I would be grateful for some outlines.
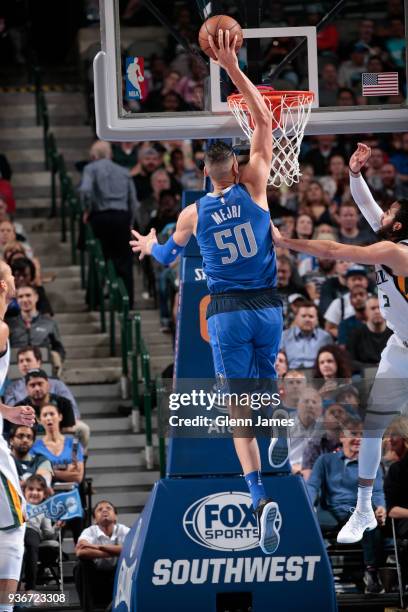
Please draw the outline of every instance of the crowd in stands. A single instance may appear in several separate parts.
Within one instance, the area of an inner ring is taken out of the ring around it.
[[[20,588],[28,593],[35,592],[50,579],[43,571],[54,567],[59,557],[60,535],[71,534],[78,547],[78,563],[75,569],[75,578],[84,611],[95,609],[94,603],[105,607],[111,602],[115,567],[128,528],[117,523],[117,511],[109,500],[98,503],[93,510],[94,525],[88,528],[86,518],[91,511],[86,493],[86,465],[89,449],[90,428],[81,418],[79,406],[75,398],[75,389],[69,387],[60,377],[63,371],[66,352],[51,300],[47,295],[46,284],[55,277],[42,271],[40,260],[29,243],[27,233],[23,225],[13,220],[6,193],[2,193],[0,181],[0,230],[1,274],[6,274],[9,265],[15,281],[15,295],[7,309],[5,320],[9,327],[10,366],[6,380],[1,392],[2,399],[8,406],[27,405],[34,408],[36,416],[35,427],[13,425],[4,420],[4,436],[8,442],[28,507],[37,506],[58,492],[78,490],[82,515],[63,521],[52,522],[44,513],[28,515],[25,536],[25,549]],[[12,186],[12,167],[5,152],[0,155],[0,169]],[[118,167],[125,176],[135,195],[133,181],[127,178],[127,172]]]
[[[359,383],[370,378],[391,333],[380,311],[375,286],[375,271],[367,266],[321,259],[277,249],[278,287],[284,303],[285,330],[277,363],[284,405],[296,418],[290,445],[291,471],[304,477],[324,534],[340,529],[356,504],[357,463],[366,398],[365,388]],[[16,281],[16,295],[7,314],[11,346],[18,373],[10,377],[1,393],[8,405],[29,404],[35,408],[38,423],[34,429],[18,426],[5,431],[29,504],[39,504],[56,487],[83,486],[90,432],[81,417],[73,392],[60,379],[66,352],[47,294],[40,262],[30,245],[24,227],[11,219],[16,209],[12,168],[5,151],[0,153],[0,254],[11,267]],[[205,141],[163,141],[155,142],[94,143],[87,162],[81,164],[82,178],[78,189],[84,206],[84,222],[90,223],[101,244],[106,258],[111,258],[129,293],[131,306],[135,298],[154,298],[159,308],[162,332],[174,332],[179,262],[166,269],[147,257],[142,264],[144,291],[140,297],[133,292],[134,263],[128,243],[131,226],[144,233],[153,228],[162,242],[173,232],[180,209],[183,190],[202,190]],[[363,174],[376,200],[384,210],[395,200],[408,197],[408,132],[399,134],[325,135],[304,138],[300,158],[302,177],[292,188],[267,188],[271,216],[282,233],[292,237],[334,239],[342,243],[368,245],[377,239],[351,199],[348,181],[348,161],[358,141],[368,144],[373,151]],[[405,46],[402,1],[388,0],[381,17],[358,19],[350,29],[352,36],[343,44],[335,25],[328,25],[318,36],[321,106],[338,106],[401,103],[405,93]],[[110,594],[115,564],[128,528],[118,524],[116,509],[106,500],[94,508],[95,525],[84,530],[81,518],[61,526],[33,520],[26,533],[25,589],[36,589],[35,560],[39,557],[40,542],[55,538],[58,529],[70,529],[77,544],[78,566],[75,579],[85,607],[93,608],[92,590],[83,585],[104,586]],[[382,591],[378,570],[383,565],[390,518],[396,519],[398,537],[408,539],[407,463],[408,459],[408,419],[402,416],[392,424],[384,439],[383,464],[377,475],[373,500],[379,527],[363,537],[365,588],[370,594]],[[205,65],[191,58],[171,38],[162,56],[155,54],[146,63],[146,98],[141,102],[124,100],[124,109],[130,112],[189,111],[205,108]],[[380,72],[384,70],[399,72],[400,95],[365,99],[361,94],[361,72]],[[199,18],[186,6],[179,6],[173,24],[192,43],[196,43]],[[122,24],[150,25],[150,18],[141,2],[121,2]],[[264,75],[268,75],[292,46],[290,39],[280,39],[279,44],[264,48]],[[299,25],[299,17],[274,2],[262,25],[268,26]],[[282,73],[280,88],[295,88],[305,82],[306,72],[299,58]],[[319,3],[307,6],[307,23],[316,24],[325,12]],[[163,10],[170,10],[170,3],[163,3]]]

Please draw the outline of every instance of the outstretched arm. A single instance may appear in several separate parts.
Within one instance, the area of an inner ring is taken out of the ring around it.
[[[377,231],[380,227],[380,223],[383,212],[374,199],[367,184],[360,173],[361,170],[368,160],[371,154],[371,148],[359,142],[357,148],[351,157],[349,162],[350,176],[350,185],[351,193],[361,212],[374,231]]]
[[[195,230],[197,215],[196,205],[193,204],[186,207],[180,214],[176,225],[176,229],[174,233],[164,245],[159,245],[156,235],[156,232],[153,228],[147,236],[143,236],[138,232],[132,229],[132,233],[135,239],[129,242],[133,252],[139,253],[139,260],[143,259],[147,255],[151,255],[158,261],[164,265],[168,265],[174,261],[186,246]]]
[[[284,238],[276,227],[272,227],[272,234],[275,245],[292,250],[309,254],[321,258],[341,260],[370,265],[381,264],[386,265],[392,269],[395,274],[405,276],[408,265],[408,249],[390,241],[382,241],[365,247],[350,245],[345,245],[329,240],[309,240]]]
[[[244,98],[254,123],[254,131],[251,139],[250,160],[243,171],[241,178],[242,183],[248,183],[261,193],[264,192],[269,175],[272,156],[272,115],[265,103],[261,94],[255,86],[240,69],[235,49],[236,37],[230,42],[229,31],[219,30],[218,43],[219,49],[215,44],[213,38],[209,35],[209,43],[218,63],[224,68],[235,85]]]

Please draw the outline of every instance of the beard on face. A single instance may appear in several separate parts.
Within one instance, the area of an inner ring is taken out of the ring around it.
[[[394,220],[393,220],[388,223],[384,225],[376,232],[375,233],[377,237],[380,240],[385,240],[396,241],[399,233],[400,232],[396,232],[393,230]]]

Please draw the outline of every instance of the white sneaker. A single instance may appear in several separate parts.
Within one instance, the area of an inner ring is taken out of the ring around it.
[[[275,468],[282,468],[288,460],[289,452],[289,432],[290,428],[287,426],[273,426],[271,440],[268,451],[268,457],[270,465]],[[289,418],[288,413],[282,409],[277,409],[272,414],[272,418],[281,420]]]
[[[337,538],[337,542],[343,544],[350,544],[355,543],[361,540],[365,531],[368,530],[372,530],[376,528],[378,523],[372,508],[369,512],[364,513],[355,509],[347,522],[338,533]]]

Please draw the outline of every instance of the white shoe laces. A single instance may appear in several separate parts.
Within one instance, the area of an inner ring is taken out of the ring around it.
[[[347,529],[356,534],[358,534],[365,530],[367,526],[367,522],[370,522],[371,518],[371,513],[369,512],[364,513],[354,508],[350,508],[352,513],[347,523]]]

